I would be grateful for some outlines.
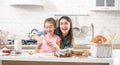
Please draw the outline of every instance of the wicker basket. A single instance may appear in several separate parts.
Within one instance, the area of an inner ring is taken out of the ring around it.
[[[112,44],[92,44],[91,47],[91,56],[101,58],[107,58],[112,57]]]

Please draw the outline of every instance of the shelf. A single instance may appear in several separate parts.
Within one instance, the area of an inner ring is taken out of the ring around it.
[[[43,7],[43,3],[39,0],[15,0],[11,2],[10,5],[10,6],[19,7]]]

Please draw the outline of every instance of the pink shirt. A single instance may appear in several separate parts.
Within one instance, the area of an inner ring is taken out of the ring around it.
[[[39,47],[45,52],[53,52],[54,50],[49,46],[48,46],[47,42],[50,41],[48,42],[52,42],[52,44],[58,44],[56,42],[60,41],[61,40],[60,37],[54,34],[54,36],[50,39],[45,38],[44,34],[43,36],[42,34],[41,37],[42,39],[39,41],[38,42]]]

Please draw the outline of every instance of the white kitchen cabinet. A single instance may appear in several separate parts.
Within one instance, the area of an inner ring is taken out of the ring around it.
[[[93,2],[92,1],[93,6],[92,4],[92,10],[105,11],[103,10],[108,11],[112,11],[117,10],[115,11],[120,10],[120,6],[119,8],[120,4],[119,6],[119,0],[92,0]]]

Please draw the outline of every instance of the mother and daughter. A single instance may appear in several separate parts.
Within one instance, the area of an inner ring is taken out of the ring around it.
[[[44,26],[45,34],[44,34],[39,37],[40,36],[36,35],[33,36],[35,40],[36,39],[38,42],[37,41],[36,51],[39,52],[52,52],[62,49],[72,48],[73,46],[73,36],[72,27],[72,23],[71,19],[67,16],[62,16],[58,21],[58,26],[56,29],[56,20],[55,22],[54,18],[47,18],[44,22]]]

